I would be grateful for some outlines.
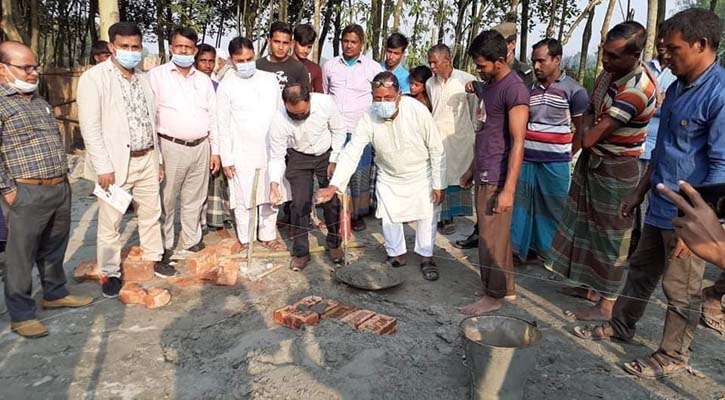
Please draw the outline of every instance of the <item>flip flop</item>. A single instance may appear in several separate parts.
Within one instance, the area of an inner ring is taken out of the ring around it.
[[[687,371],[687,365],[679,365],[669,362],[661,362],[657,357],[657,352],[652,355],[644,359],[636,359],[631,362],[623,364],[623,369],[627,372],[638,377],[651,380],[679,375]]]
[[[424,279],[431,281],[435,281],[439,279],[439,273],[436,263],[428,260],[421,262],[420,266]]]
[[[619,338],[615,336],[613,329],[608,325],[595,325],[591,324],[589,325],[579,326],[575,326],[572,331],[574,335],[581,339],[593,341],[606,341],[619,340]],[[607,334],[608,330],[612,334]]]

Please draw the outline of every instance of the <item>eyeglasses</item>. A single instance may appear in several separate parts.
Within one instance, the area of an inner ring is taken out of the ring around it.
[[[371,84],[373,88],[373,89],[381,87],[381,86],[387,88],[396,87],[396,86],[395,82],[391,81],[372,81]]]
[[[22,69],[26,74],[30,74],[35,71],[39,72],[41,65],[35,64],[37,65],[17,65],[9,63],[3,63],[3,64],[15,67],[15,68]]]

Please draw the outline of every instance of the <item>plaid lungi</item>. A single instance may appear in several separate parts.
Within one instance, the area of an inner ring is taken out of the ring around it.
[[[208,226],[218,228],[224,228],[224,221],[232,221],[232,217],[229,211],[229,189],[226,176],[220,171],[216,176],[212,176],[209,182],[207,204],[207,219],[206,221]]]
[[[622,217],[621,206],[623,199],[635,190],[640,179],[638,159],[630,157],[620,157],[604,158],[585,151],[578,160],[572,180],[568,201],[553,241],[546,267],[572,281],[596,290],[605,298],[615,299],[621,291],[626,279],[625,265],[627,261],[633,223],[633,217]]]
[[[449,185],[445,191],[444,199],[441,205],[440,217],[440,221],[450,220],[455,217],[462,216],[473,216],[473,202],[471,189],[464,189],[460,186],[456,185]]]
[[[358,165],[357,169],[350,179],[349,182],[350,193],[352,201],[352,218],[356,219],[369,215],[371,210],[372,192],[374,188],[373,182],[375,178],[373,171],[373,153],[372,146],[368,144],[365,148]],[[347,136],[347,142],[352,137],[349,132]]]

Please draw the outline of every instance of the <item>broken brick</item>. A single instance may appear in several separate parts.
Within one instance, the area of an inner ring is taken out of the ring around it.
[[[122,303],[127,304],[141,304],[145,305],[146,301],[147,293],[142,287],[135,283],[126,283],[121,289],[119,293],[119,299]]]
[[[293,304],[292,307],[296,309],[297,310],[305,310],[319,303],[323,300],[321,297],[317,296],[308,296]]]
[[[233,286],[236,284],[239,272],[239,263],[235,261],[230,260],[224,262],[219,266],[217,275],[215,283],[218,285],[227,286]]]
[[[137,246],[133,246],[129,247],[121,249],[121,260],[130,260],[141,261],[143,254],[141,247]]]
[[[126,259],[121,263],[121,270],[123,281],[136,282],[147,281],[154,278],[154,269],[155,261],[136,260]]]
[[[100,281],[102,278],[102,274],[95,261],[81,261],[76,267],[74,271],[74,279],[79,282],[90,280]]]
[[[217,254],[222,255],[229,255],[236,254],[240,252],[242,247],[241,243],[235,238],[226,238],[217,243],[215,247],[217,248]]]
[[[203,284],[203,282],[200,278],[196,277],[174,277],[167,280],[174,285],[180,287],[186,287]]]
[[[319,314],[312,312],[296,310],[294,306],[286,306],[274,311],[273,318],[275,323],[293,329],[298,329],[303,325],[316,325],[319,321]]]
[[[380,335],[387,335],[391,334],[395,332],[397,327],[397,319],[386,315],[382,315],[378,314],[368,319],[358,326],[358,330],[372,333]]]
[[[145,304],[147,308],[152,309],[162,307],[170,303],[171,299],[170,292],[166,289],[156,287],[148,288],[147,294],[145,298]]]
[[[369,310],[358,310],[347,315],[340,320],[345,322],[351,326],[356,329],[364,322],[376,315],[377,314]]]
[[[193,254],[186,259],[186,265],[190,273],[203,278],[204,279],[216,279],[216,275],[215,270],[217,266],[217,259],[214,247],[207,247]]]
[[[320,319],[342,319],[348,315],[354,312],[360,310],[353,306],[348,305],[344,304],[339,304],[336,306],[328,309],[323,312]]]

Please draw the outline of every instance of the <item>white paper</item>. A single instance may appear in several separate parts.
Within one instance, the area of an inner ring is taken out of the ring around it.
[[[108,191],[103,190],[101,186],[96,183],[93,193],[96,196],[101,200],[109,204],[121,213],[125,213],[129,206],[132,200],[132,195],[120,187],[114,184],[110,185]]]

